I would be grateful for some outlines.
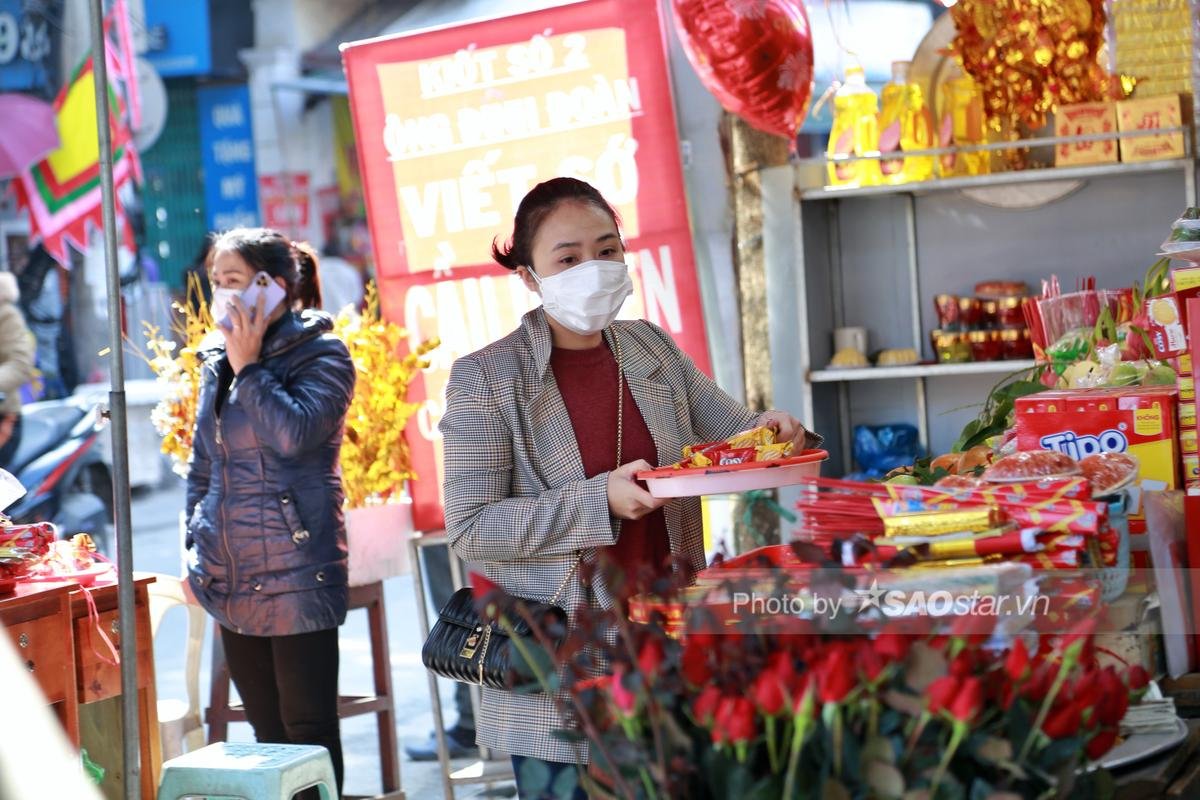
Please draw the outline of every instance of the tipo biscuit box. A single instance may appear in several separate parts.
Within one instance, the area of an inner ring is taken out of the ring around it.
[[[1177,388],[1172,386],[1152,386],[1080,390],[1058,390],[1039,393],[1018,399],[1015,404],[1018,445],[1021,450],[1055,450],[1077,459],[1099,452],[1128,452],[1140,461],[1140,474],[1131,494],[1133,516],[1141,517],[1140,492],[1179,488],[1179,442],[1177,432]]]

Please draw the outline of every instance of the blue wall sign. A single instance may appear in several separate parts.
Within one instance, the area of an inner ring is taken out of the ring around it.
[[[209,3],[205,0],[145,0],[145,15],[148,38],[148,51],[145,56],[164,78],[169,77],[206,75],[212,71],[211,37]]]
[[[46,0],[33,4],[25,0],[0,0],[0,91],[35,91],[49,99],[57,90],[57,65],[62,24],[62,0]]]
[[[221,231],[240,226],[254,226],[258,224],[259,214],[249,91],[245,84],[198,88],[197,101],[205,190],[206,219],[209,230]]]

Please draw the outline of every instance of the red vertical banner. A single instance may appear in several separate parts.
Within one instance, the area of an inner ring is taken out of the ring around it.
[[[492,238],[506,239],[520,198],[536,183],[563,174],[593,183],[619,211],[635,290],[620,316],[648,319],[665,328],[705,372],[710,371],[699,288],[691,240],[659,4],[635,0],[590,0],[504,18],[346,45],[343,54],[384,314],[408,330],[410,347],[434,335],[442,340],[430,367],[412,387],[410,398],[422,404],[408,431],[418,478],[412,485],[415,525],[422,531],[442,527],[440,441],[437,426],[444,408],[444,387],[453,361],[506,335],[518,326],[521,315],[541,302],[517,278],[490,261]]]
[[[293,172],[263,175],[259,179],[259,198],[262,209],[263,226],[287,233],[293,239],[303,236],[308,226],[310,214],[309,181],[308,173]]]

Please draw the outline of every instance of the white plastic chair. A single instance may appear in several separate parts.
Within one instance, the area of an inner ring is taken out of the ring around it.
[[[185,654],[185,674],[186,702],[177,698],[159,699],[157,705],[163,760],[168,760],[204,747],[205,741],[200,702],[199,676],[203,641],[208,618],[206,612],[195,602],[180,578],[163,574],[155,574],[156,581],[148,586],[151,635],[156,636],[162,619],[172,607],[183,606],[188,615],[188,633]]]

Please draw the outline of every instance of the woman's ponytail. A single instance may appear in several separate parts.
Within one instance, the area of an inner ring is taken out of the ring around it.
[[[297,269],[297,279],[292,298],[294,305],[297,309],[322,309],[322,297],[319,273],[319,261],[316,251],[306,242],[292,242],[291,246]]]

